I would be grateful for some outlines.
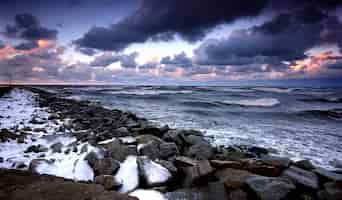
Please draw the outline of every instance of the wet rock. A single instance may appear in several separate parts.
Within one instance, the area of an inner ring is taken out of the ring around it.
[[[1,129],[0,132],[0,138],[1,142],[6,142],[10,140],[14,140],[20,136],[12,132],[7,129]]]
[[[325,200],[342,200],[342,185],[337,183],[331,182],[324,184],[324,189],[321,195],[322,195]]]
[[[186,153],[187,156],[197,159],[202,160],[210,159],[214,154],[211,145],[208,145],[200,143],[201,144],[196,144],[191,146]]]
[[[220,181],[224,182],[226,188],[229,189],[236,189],[240,188],[245,185],[246,180],[250,177],[254,175],[248,171],[235,169],[230,168],[226,168],[226,169],[219,170],[215,172],[215,177],[219,179]]]
[[[284,168],[288,168],[291,162],[292,161],[288,158],[284,157],[280,157],[267,155],[263,155],[262,157],[261,155],[261,160],[266,164],[271,165],[277,167]]]
[[[17,143],[24,143],[25,141],[25,137],[23,136],[21,136],[17,138]]]
[[[113,131],[115,135],[114,137],[118,137],[129,136],[130,134],[129,130],[125,127],[121,127],[117,129],[116,129]]]
[[[230,191],[228,198],[230,200],[248,200],[248,194],[242,190],[240,189],[237,189]]]
[[[168,143],[164,142],[159,145],[159,150],[160,158],[163,159],[167,159],[167,158],[179,155],[179,153],[177,145],[174,143]]]
[[[59,142],[57,143],[56,143],[50,146],[50,148],[51,148],[53,153],[62,153],[62,150],[63,144]]]
[[[48,150],[48,148],[44,147],[45,146],[38,144],[40,145],[32,145],[27,148],[24,152],[25,153],[29,153],[33,152],[36,153],[43,152],[47,152]]]
[[[237,161],[232,161],[216,160],[210,160],[210,164],[214,167],[219,169],[224,168],[228,168],[241,169],[243,165],[242,164],[241,162]]]
[[[53,161],[52,160],[40,159],[32,159],[34,160],[30,160],[32,161],[30,162],[28,170],[33,173],[38,173],[37,168],[39,165],[44,164],[48,164],[48,165],[53,163]]]
[[[116,173],[120,167],[120,163],[117,161],[111,158],[104,158],[96,161],[94,166],[93,168],[95,175],[112,175]]]
[[[44,128],[33,128],[33,132],[40,132],[47,133],[46,129]]]
[[[315,166],[308,160],[302,160],[295,162],[294,165],[300,168],[306,170],[310,170],[308,171],[315,169]]]
[[[281,169],[277,167],[270,165],[268,165],[263,162],[259,160],[255,160],[251,159],[252,160],[246,160],[245,164],[244,162],[245,167],[244,168],[253,173],[264,176],[275,177],[279,176],[281,173]]]
[[[258,147],[254,146],[252,147],[251,147],[247,150],[250,152],[254,153],[259,156],[264,155],[269,153],[268,149],[262,147]]]
[[[185,147],[189,146],[186,136],[182,133],[182,131],[175,130],[171,130],[164,134],[163,139],[164,141],[171,142],[175,143],[178,147],[179,151],[181,151],[182,152]]]
[[[3,157],[0,157],[0,163],[3,163],[4,161]]]
[[[331,181],[338,182],[342,184],[342,174],[338,174],[324,169],[322,168],[318,168],[313,171],[318,175],[318,176],[321,180],[322,178],[322,182]]]
[[[163,140],[158,137],[157,137],[153,135],[146,134],[144,135],[140,135],[136,137],[137,143],[140,144],[146,144],[152,142],[160,144],[164,142]]]
[[[214,170],[210,165],[209,161],[207,160],[199,160],[201,161],[197,161],[195,166],[190,166],[182,168],[181,169],[184,174],[184,178],[183,185],[185,187],[190,187],[196,185],[200,185],[206,182],[209,175],[211,175],[214,171]]]
[[[82,154],[88,152],[88,144],[84,144],[81,148],[80,153]]]
[[[258,176],[254,176],[247,179],[246,182],[250,189],[252,189],[258,197],[262,200],[279,200],[286,199],[291,192],[296,188],[294,184],[290,181],[286,179],[282,178],[274,178]]]
[[[197,165],[197,161],[193,159],[187,157],[181,156],[177,156],[179,157],[176,157],[174,161],[177,166],[180,167],[196,166]]]
[[[171,173],[165,168],[161,165],[157,163],[154,162],[146,157],[139,157],[138,156],[137,161],[141,183],[147,187],[153,187],[165,185],[172,177]]]
[[[43,124],[45,123],[45,120],[35,117],[33,118],[28,122],[32,124],[38,124],[36,125]]]
[[[295,184],[306,188],[318,190],[318,179],[315,173],[308,171],[302,169],[294,166],[291,166],[291,167],[287,169],[283,172],[281,176],[285,178],[287,178],[293,181]]]
[[[94,168],[96,163],[99,159],[98,155],[94,152],[93,151],[89,153],[85,156],[84,160],[86,160],[91,167]]]
[[[121,162],[123,162],[129,154],[130,155],[136,155],[136,147],[132,148],[126,145],[120,144],[122,143],[118,140],[115,140],[105,145],[105,148],[107,151],[108,156],[112,158]]]
[[[144,155],[150,158],[151,159],[155,159],[160,158],[159,143],[155,141],[151,141],[147,143],[142,145],[139,147],[139,151],[140,155]]]
[[[100,175],[95,177],[95,183],[103,185],[103,186],[106,190],[110,190],[117,189],[121,187],[123,183],[123,181],[114,176],[110,175]]]
[[[22,169],[27,167],[27,165],[23,162],[17,162],[16,164],[15,162],[16,168],[17,169]]]

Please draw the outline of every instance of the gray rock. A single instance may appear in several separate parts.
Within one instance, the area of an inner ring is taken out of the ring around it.
[[[237,189],[230,191],[228,200],[229,199],[230,200],[248,200],[248,194],[242,190],[240,189]]]
[[[247,171],[243,170],[228,168],[224,169],[218,170],[215,172],[215,177],[225,184],[225,187],[228,189],[236,189],[240,188],[245,185],[246,180],[250,177],[254,175],[253,174]]]
[[[105,145],[105,149],[107,150],[108,156],[112,157],[112,158],[121,162],[123,162],[129,154],[130,155],[136,155],[136,147],[132,148],[126,145],[121,144],[119,140],[114,140],[114,141],[110,143]]]
[[[241,169],[243,165],[242,162],[237,161],[233,161],[217,160],[210,160],[210,164],[214,167],[219,169],[224,168],[228,168]]]
[[[159,143],[155,141],[150,141],[149,143],[143,144],[141,148],[139,148],[139,154],[142,155],[149,157],[151,159],[157,159],[161,157],[160,154],[159,147]]]
[[[324,190],[322,195],[323,195],[326,200],[342,200],[342,186],[338,184],[333,182],[329,182],[329,183],[324,184]]]
[[[177,145],[174,143],[161,143],[159,146],[159,150],[160,158],[163,159],[167,159],[167,158],[179,155],[179,153]]]
[[[32,152],[36,153],[43,152],[47,152],[48,150],[48,148],[44,147],[45,146],[38,144],[40,145],[32,145],[27,148],[24,152],[26,153],[30,153]]]
[[[288,179],[282,178],[263,177],[261,176],[255,176],[251,177],[246,180],[246,184],[252,189],[261,200],[279,200],[286,199],[289,194],[296,188],[294,184],[290,181]]]
[[[38,173],[37,168],[40,165],[44,163],[47,164],[52,164],[53,162],[53,160],[39,159],[32,159],[34,160],[30,160],[32,161],[30,162],[28,170],[32,173]]]
[[[53,153],[62,153],[62,150],[63,144],[59,142],[57,143],[56,143],[50,146],[50,148],[51,148]]]
[[[342,183],[342,174],[338,174],[324,169],[322,168],[318,168],[314,170],[314,171],[319,177],[323,179],[323,181],[331,181],[338,182]]]
[[[156,160],[155,162],[161,165],[167,169],[173,174],[177,174],[178,170],[172,162],[164,160]]]
[[[197,165],[197,161],[193,159],[187,157],[181,156],[177,156],[179,157],[176,157],[174,161],[177,166],[180,167],[196,166]]]
[[[111,158],[103,158],[105,159],[100,159],[96,161],[94,166],[93,168],[95,175],[112,175],[116,173],[120,167],[120,163],[117,161]]]
[[[214,155],[213,150],[211,145],[209,145],[200,143],[191,146],[186,153],[187,156],[197,159],[202,160],[209,159]]]
[[[140,135],[136,137],[137,143],[140,144],[146,144],[152,142],[158,143],[159,144],[164,142],[163,140],[158,137],[157,137],[153,135],[146,134],[144,135]]]
[[[152,160],[151,160],[146,157],[139,157],[137,159],[137,163],[140,177],[141,181],[140,184],[147,187],[153,187],[162,186],[164,185],[171,180],[172,176],[168,169],[157,163],[153,163]],[[161,173],[163,177],[155,177],[160,175]],[[155,172],[156,176],[151,176],[151,174],[154,174]]]
[[[305,170],[310,170],[308,171],[315,169],[315,166],[308,160],[301,160],[296,162],[295,161],[294,165]]]
[[[207,160],[201,160],[197,161],[195,166],[190,166],[181,168],[182,172],[183,171],[185,178],[184,176],[183,186],[186,187],[190,187],[196,185],[201,184],[204,182],[206,182],[206,180],[210,174],[211,174],[215,171],[214,170],[210,165],[209,161]]]
[[[121,187],[123,183],[123,181],[114,176],[110,175],[100,175],[95,177],[95,183],[103,185],[106,190],[110,190],[117,189]]]
[[[92,151],[93,152],[88,153],[85,157],[84,160],[86,160],[91,167],[94,168],[94,167],[96,163],[97,161],[98,163],[99,158],[97,154],[96,153]]]
[[[284,157],[280,157],[268,155],[262,155],[261,157],[262,163],[263,161],[266,165],[267,164],[277,167],[284,168],[288,168],[291,162],[292,161],[288,158]]]
[[[316,174],[312,172],[304,170],[300,168],[293,166],[290,167],[283,172],[281,176],[287,178],[291,180],[296,184],[300,185],[300,186],[308,188],[317,190],[318,188],[318,179]]]

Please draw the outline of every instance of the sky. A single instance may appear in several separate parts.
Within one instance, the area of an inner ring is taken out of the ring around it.
[[[331,82],[342,84],[342,0],[238,0],[96,0],[61,0],[57,1],[43,0],[0,0],[0,83],[41,84],[168,84],[221,84],[258,83],[262,82],[273,83],[295,83],[314,82],[320,84]]]

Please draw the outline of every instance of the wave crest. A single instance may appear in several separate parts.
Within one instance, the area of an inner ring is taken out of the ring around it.
[[[251,99],[233,100],[226,100],[219,103],[221,103],[231,105],[236,105],[250,107],[272,107],[277,105],[280,104],[279,100],[275,98],[262,98],[258,99]]]

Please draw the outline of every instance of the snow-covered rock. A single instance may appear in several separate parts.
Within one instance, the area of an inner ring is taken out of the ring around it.
[[[120,164],[120,168],[116,175],[117,178],[123,180],[123,184],[119,191],[123,193],[129,192],[132,191],[138,187],[139,183],[138,167],[136,159],[138,159],[134,156],[128,156],[124,162]]]
[[[137,160],[138,165],[139,173],[143,180],[145,185],[150,187],[163,185],[164,184],[168,182],[172,176],[170,172],[165,168],[161,165],[151,160],[146,157],[139,157]]]
[[[129,194],[131,196],[137,197],[140,200],[166,200],[166,199],[160,192],[153,190],[144,190],[140,189],[138,190],[137,190]]]

